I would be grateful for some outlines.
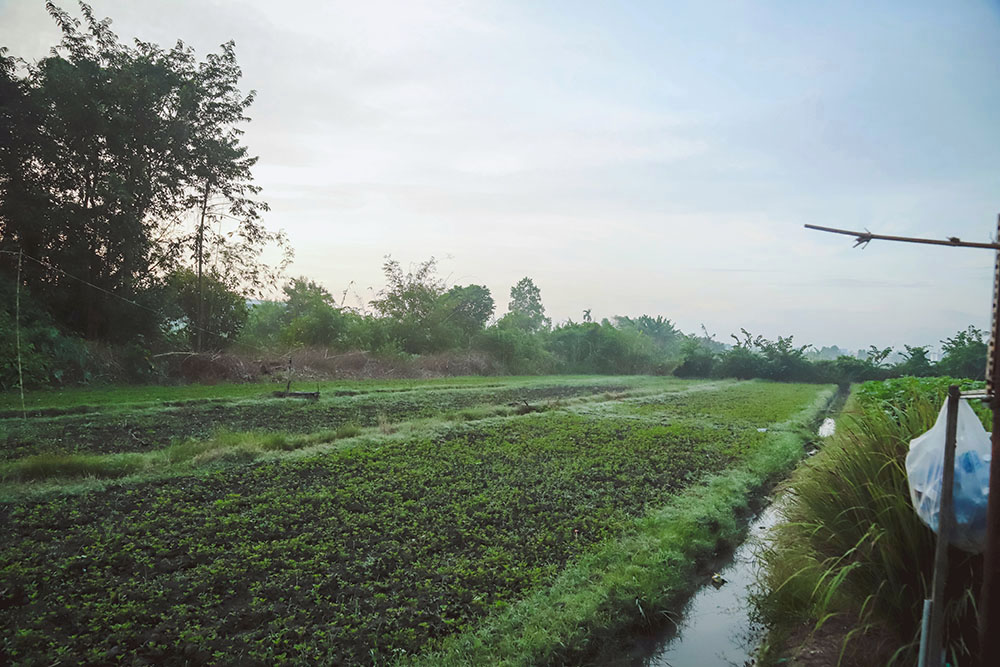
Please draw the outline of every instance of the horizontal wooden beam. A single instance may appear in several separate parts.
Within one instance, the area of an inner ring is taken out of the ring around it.
[[[805,224],[805,228],[814,230],[853,236],[856,240],[855,246],[866,244],[873,240],[880,240],[915,243],[957,247],[964,247],[1000,250],[1000,243],[982,243],[961,241],[958,237],[952,237],[943,240],[875,234],[867,231],[862,232]]]

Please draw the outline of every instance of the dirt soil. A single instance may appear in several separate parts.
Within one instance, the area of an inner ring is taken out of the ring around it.
[[[813,624],[803,624],[788,638],[777,662],[790,667],[880,667],[887,664],[897,646],[886,633],[869,633],[853,637],[845,649],[844,644],[848,634],[855,627],[845,620],[831,619],[813,633]]]

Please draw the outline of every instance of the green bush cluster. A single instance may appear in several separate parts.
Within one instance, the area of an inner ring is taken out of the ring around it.
[[[734,336],[735,345],[721,350],[716,342],[703,338],[690,337],[683,343],[681,359],[675,374],[681,377],[712,377],[746,379],[760,378],[784,381],[847,384],[905,376],[933,376],[938,375],[984,379],[987,349],[983,331],[971,326],[942,342],[943,358],[935,364],[929,360],[927,347],[904,346],[903,360],[893,365],[884,362],[893,349],[879,349],[872,345],[865,360],[843,355],[835,359],[810,360],[807,355],[808,345],[798,346],[793,343],[793,336],[779,337],[773,341],[741,329],[742,337]]]
[[[17,388],[22,377],[25,388],[32,388],[49,385],[61,385],[88,381],[91,377],[92,362],[85,345],[80,339],[62,334],[45,308],[26,288],[22,288],[18,297],[15,282],[0,278],[0,333],[0,390],[7,391]],[[19,299],[20,321],[16,319]]]

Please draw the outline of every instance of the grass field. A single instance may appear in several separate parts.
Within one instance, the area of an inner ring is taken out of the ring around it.
[[[802,425],[814,418],[833,394],[830,388],[806,385],[590,377],[486,379],[327,384],[317,403],[268,398],[265,386],[199,387],[78,393],[34,402],[27,421],[5,413],[6,443],[0,488],[0,602],[3,639],[0,663],[47,664],[55,662],[272,664],[281,661],[371,665],[392,662],[523,664],[579,658],[591,639],[667,610],[663,606],[690,586],[694,566],[734,540],[749,494],[781,473],[802,453]]]

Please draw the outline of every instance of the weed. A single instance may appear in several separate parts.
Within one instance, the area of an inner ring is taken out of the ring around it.
[[[339,426],[334,432],[335,439],[342,439],[354,437],[361,434],[362,430],[361,427],[355,423],[347,423]]]
[[[115,457],[110,457],[82,454],[39,454],[5,465],[0,471],[3,481],[31,481],[52,478],[79,478],[92,477],[102,479],[120,478],[136,472],[143,467],[141,457],[124,455]]]
[[[387,415],[379,413],[377,417],[377,424],[379,432],[385,435],[391,434],[395,432],[396,428]]]

